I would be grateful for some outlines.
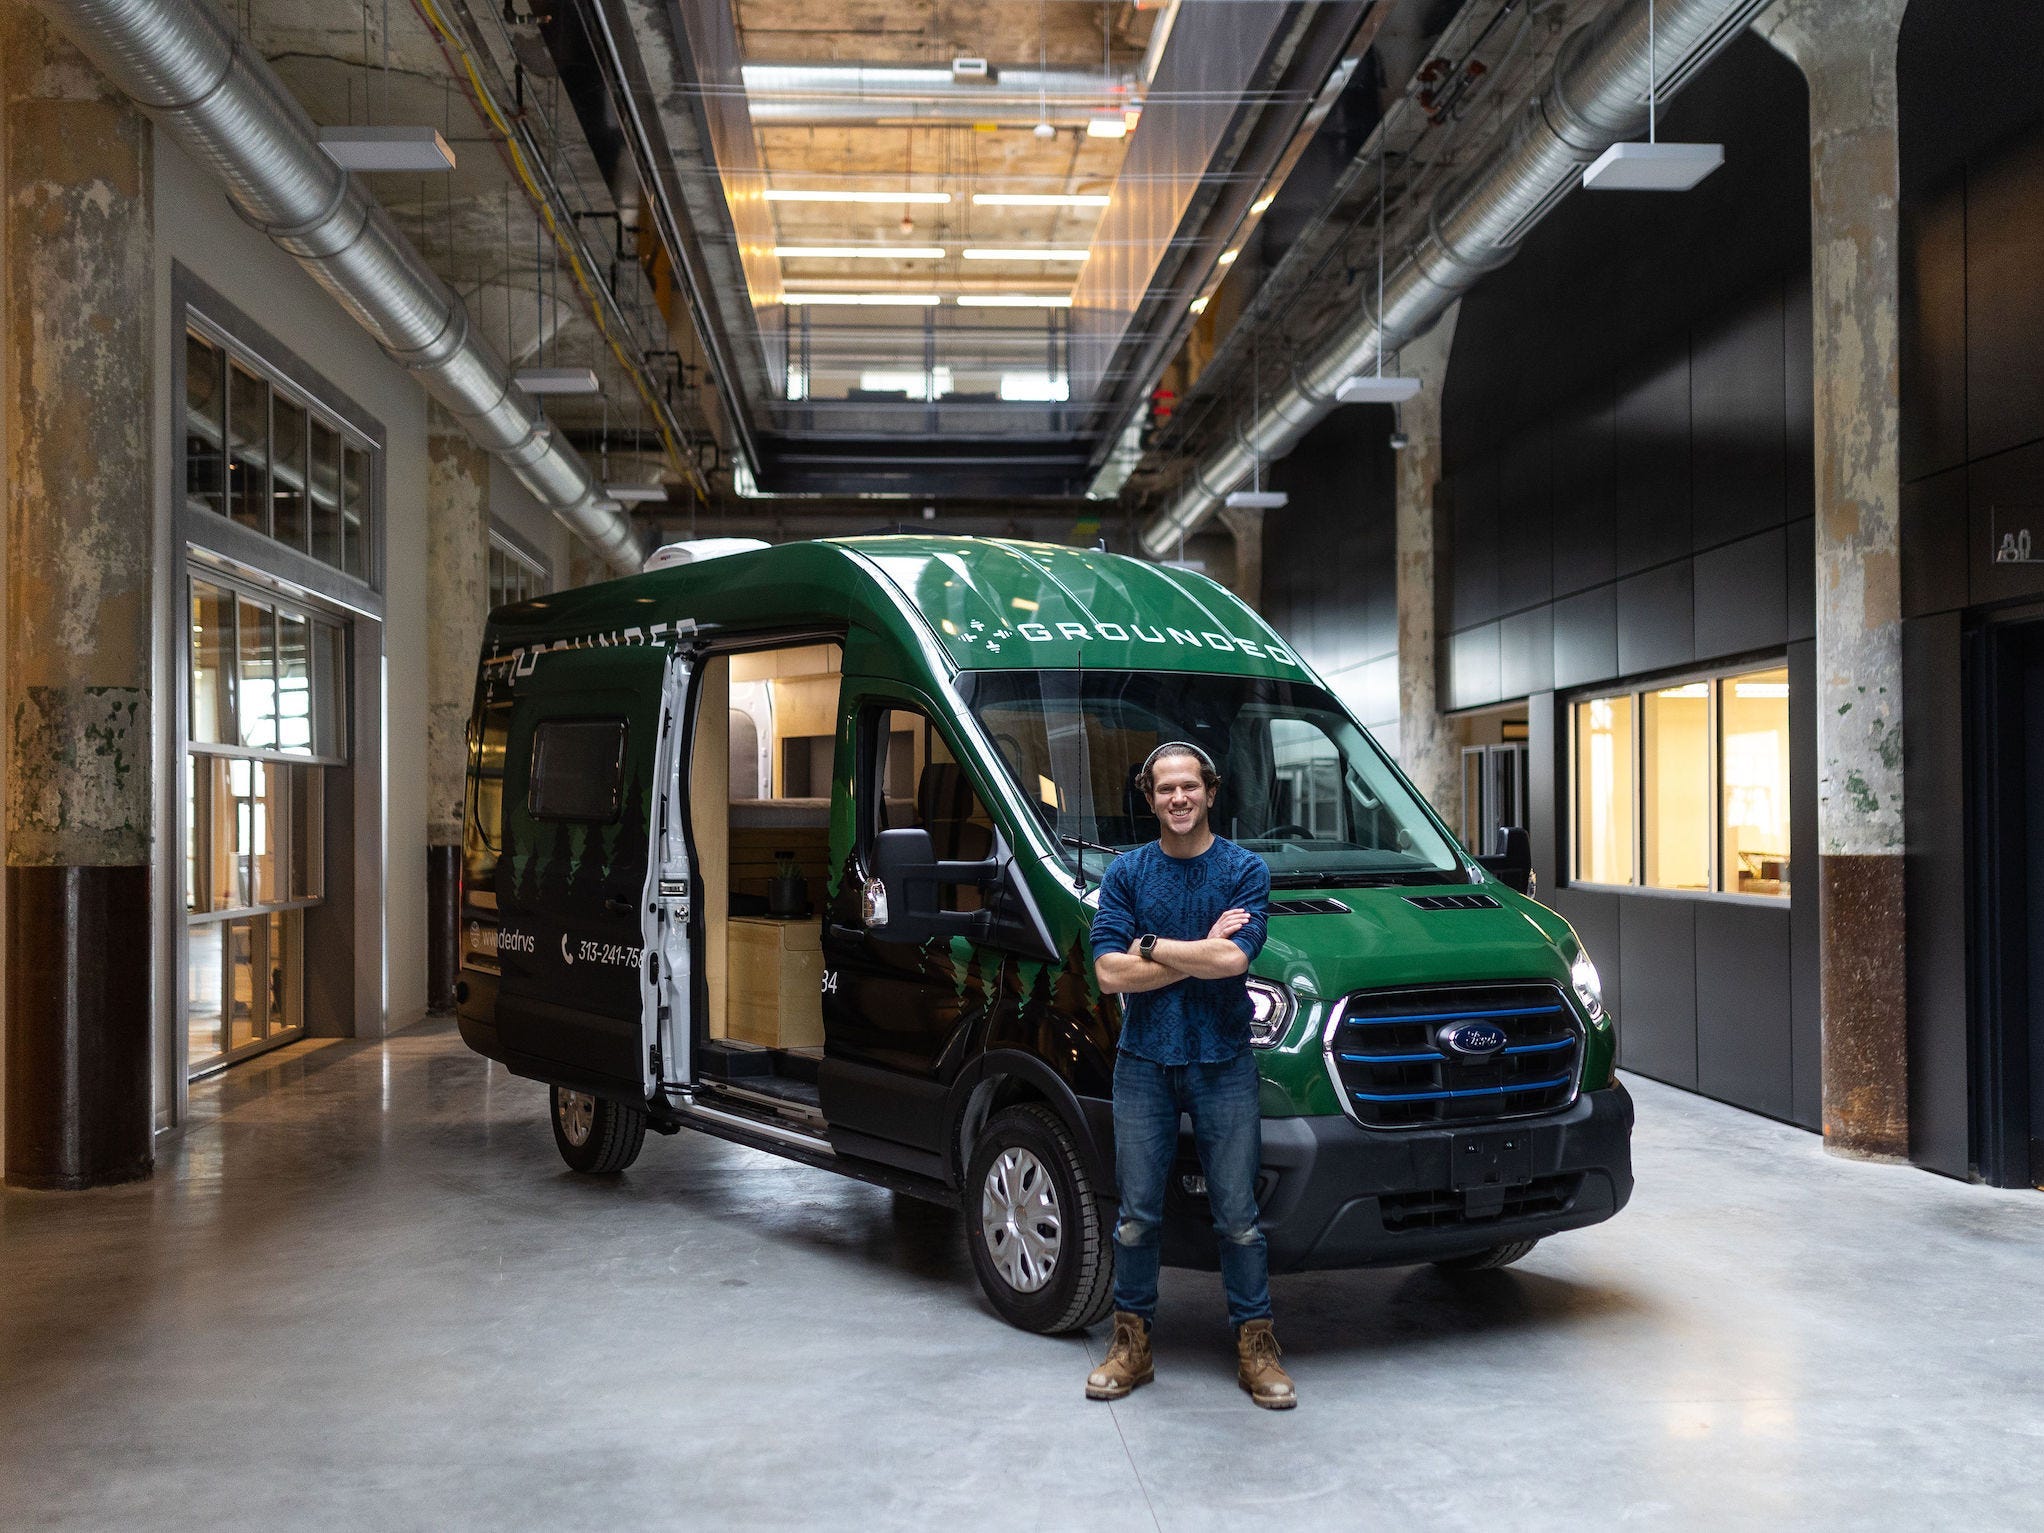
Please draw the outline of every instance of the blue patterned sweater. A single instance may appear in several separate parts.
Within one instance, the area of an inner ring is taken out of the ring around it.
[[[1125,952],[1145,932],[1170,940],[1203,940],[1222,911],[1241,907],[1250,920],[1232,939],[1252,961],[1264,946],[1271,875],[1263,859],[1218,836],[1206,851],[1193,858],[1173,858],[1154,841],[1116,858],[1106,871],[1091,929],[1091,949],[1096,960],[1106,952]],[[1154,992],[1122,995],[1123,1022],[1120,1050],[1162,1065],[1227,1062],[1248,1048],[1251,1008],[1243,976],[1221,979],[1189,978]]]

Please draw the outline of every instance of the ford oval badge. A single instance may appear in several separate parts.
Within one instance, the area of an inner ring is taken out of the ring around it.
[[[1508,1042],[1505,1032],[1496,1026],[1478,1021],[1445,1026],[1436,1034],[1436,1041],[1443,1051],[1454,1056],[1466,1058],[1487,1058],[1500,1052]]]

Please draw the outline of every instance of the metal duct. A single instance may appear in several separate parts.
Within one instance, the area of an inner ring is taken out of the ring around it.
[[[1577,30],[1557,51],[1550,88],[1527,102],[1470,171],[1441,188],[1426,219],[1424,234],[1385,279],[1381,318],[1367,309],[1321,348],[1293,365],[1291,380],[1258,415],[1238,422],[1223,445],[1198,464],[1174,501],[1141,530],[1141,548],[1155,558],[1165,557],[1221,504],[1226,494],[1251,476],[1254,465],[1281,457],[1334,406],[1337,385],[1371,366],[1377,355],[1419,335],[1485,273],[1509,261],[1526,234],[1580,181],[1581,169],[1613,143],[1637,137],[1647,126],[1650,24],[1657,95],[1663,101],[1739,33],[1769,0],[1654,0],[1651,21],[1648,0],[1623,0],[1609,13]]]
[[[539,432],[539,415],[504,363],[473,328],[458,295],[426,265],[382,208],[319,148],[316,126],[268,66],[204,0],[45,0],[43,7],[81,51],[222,183],[240,214],[299,262],[381,346],[455,416],[478,444],[501,459],[530,491],[621,572],[636,572],[643,554],[623,515],[603,503],[601,490],[574,449]]]
[[[747,64],[741,69],[751,120],[762,125],[890,122],[916,120],[1033,124],[1042,119],[1060,126],[1082,126],[1098,113],[1140,105],[1129,85],[1097,72],[1000,67],[994,82],[957,80],[949,68],[864,64]]]

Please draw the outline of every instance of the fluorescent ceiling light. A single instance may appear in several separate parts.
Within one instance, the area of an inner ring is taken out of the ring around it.
[[[1228,508],[1269,510],[1280,509],[1288,505],[1289,495],[1283,491],[1237,490],[1229,493],[1225,498],[1225,504]]]
[[[781,301],[788,306],[885,306],[930,307],[940,303],[940,297],[932,293],[903,293],[870,292],[866,293],[785,293]]]
[[[647,503],[666,501],[668,497],[664,486],[652,485],[605,484],[602,492],[611,499],[621,503]]]
[[[1006,294],[966,294],[955,297],[957,305],[966,307],[1057,308],[1070,308],[1072,304],[1071,296]]]
[[[1096,114],[1088,119],[1085,131],[1087,137],[1103,139],[1120,139],[1125,137],[1129,130],[1129,125],[1123,113],[1114,112]]]
[[[1217,259],[1217,265],[1223,267],[1231,266],[1239,257],[1240,251],[1239,247],[1224,251]]]
[[[963,258],[970,260],[1042,261],[1069,261],[1084,262],[1090,253],[1085,248],[1056,247],[1038,248],[967,248],[962,251]]]
[[[1680,191],[1689,190],[1723,163],[1723,145],[1715,143],[1626,142],[1613,145],[1582,173],[1584,189]]]
[[[1069,401],[1069,382],[1065,376],[1054,376],[1044,373],[1003,373],[999,383],[999,398],[1011,402],[1061,403]],[[1027,610],[1036,610],[1033,602]]]
[[[1111,201],[1110,194],[1035,194],[1013,193],[975,193],[972,199],[974,204],[980,206],[1051,207],[1104,207]]]
[[[1419,378],[1363,374],[1343,381],[1336,389],[1336,398],[1343,403],[1400,403],[1415,397],[1422,387]]]
[[[901,204],[948,204],[952,199],[949,192],[896,191],[892,192],[780,189],[768,189],[764,194],[766,201],[830,203]]]
[[[518,369],[514,381],[530,395],[587,395],[601,392],[599,381],[593,369],[586,367],[530,367]]]
[[[1259,215],[1268,210],[1274,202],[1275,194],[1267,194],[1251,204],[1249,211],[1252,215]]]
[[[1189,312],[1195,315],[1203,314],[1209,305],[1211,295],[1202,295],[1191,302],[1189,306]]]
[[[352,126],[322,127],[317,135],[321,149],[337,164],[351,171],[386,172],[447,172],[456,168],[456,156],[435,127],[423,126]]]
[[[945,247],[927,246],[775,246],[774,253],[777,258],[810,259],[942,259],[946,253]]]

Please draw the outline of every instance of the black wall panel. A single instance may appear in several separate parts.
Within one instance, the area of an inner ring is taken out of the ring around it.
[[[1686,560],[1618,581],[1616,589],[1616,603],[1619,674],[1629,676],[1685,665],[1695,659],[1691,563]]]
[[[1964,531],[1968,514],[1967,468],[1963,464],[1903,484],[1900,505],[1901,572],[1904,617],[1955,610],[1968,605],[1968,577]]]
[[[1905,873],[1905,905],[1909,921],[1908,1006],[1910,1155],[1914,1161],[1954,1176],[1968,1176],[1972,1160],[1968,1111],[1973,1054],[1968,1014],[1967,897],[1963,689],[1945,683],[1961,671],[1961,620],[1954,612],[1904,623],[1905,775],[1910,808]]]
[[[1814,520],[1806,517],[1788,524],[1784,531],[1785,562],[1784,566],[1785,604],[1787,637],[1790,642],[1815,638],[1815,597]]]
[[[1553,595],[1561,596],[1610,581],[1615,575],[1616,512],[1615,449],[1615,406],[1609,392],[1598,392],[1556,415],[1552,430],[1552,547],[1551,578]]]
[[[1905,205],[1902,215],[1901,374],[1901,472],[1905,482],[1961,464],[1966,460],[1966,348],[1965,191],[1963,178],[1955,174],[1919,206]]]
[[[1695,902],[1696,1048],[1697,1088],[1709,1095],[1781,1119],[1791,1118],[1792,1008],[1789,914],[1786,910],[1730,901]]]
[[[1559,688],[1577,687],[1607,680],[1618,674],[1615,586],[1606,584],[1553,604],[1554,685]]]
[[[1480,705],[1496,700],[1501,694],[1499,690],[1500,665],[1498,624],[1490,623],[1454,634],[1449,639],[1450,709],[1456,709]]]
[[[1690,553],[1692,540],[1690,374],[1687,333],[1636,373],[1621,378],[1616,407],[1615,472],[1618,517],[1615,567],[1621,577]]]
[[[1455,472],[1449,485],[1452,541],[1450,628],[1458,629],[1493,620],[1498,614],[1498,465],[1494,455],[1485,455],[1472,460]]]
[[[1691,381],[1694,548],[1704,550],[1780,524],[1785,516],[1786,443],[1785,432],[1786,342],[1779,286],[1724,315],[1698,332],[1693,352]]]
[[[1542,605],[1501,619],[1499,625],[1499,696],[1522,697],[1554,687],[1553,665],[1552,608]]]
[[[1551,431],[1545,418],[1527,427],[1508,443],[1500,457],[1497,539],[1498,612],[1512,613],[1549,600],[1552,594],[1552,472]]]
[[[2044,134],[2030,133],[2015,139],[1968,170],[1965,218],[1966,412],[1968,457],[1976,459],[2038,438],[2044,418],[2044,369],[2038,366],[2038,340],[2044,333],[2044,203]]]
[[[1970,464],[1966,470],[1968,503],[1966,542],[1971,602],[1978,604],[2032,597],[2044,592],[2044,439]],[[2004,539],[2025,531],[2031,535],[2032,562],[1998,562],[1993,555]]]
[[[1698,554],[1694,561],[1694,655],[1699,662],[1785,645],[1787,630],[1784,531],[1778,528]]]
[[[1619,917],[1619,967],[1626,1009],[1620,1019],[1620,1065],[1686,1089],[1697,1089],[1696,955],[1694,917],[1699,901],[1648,895],[1614,895]]]

